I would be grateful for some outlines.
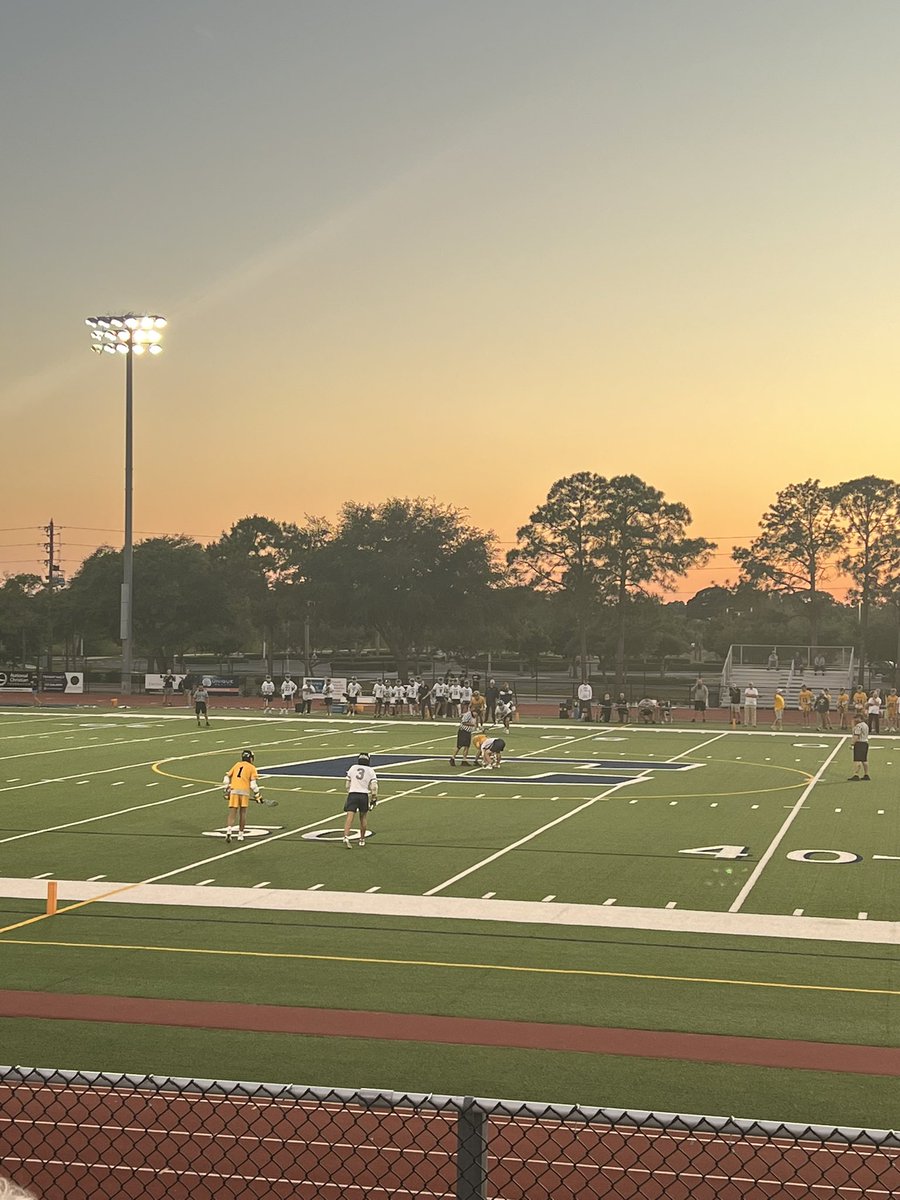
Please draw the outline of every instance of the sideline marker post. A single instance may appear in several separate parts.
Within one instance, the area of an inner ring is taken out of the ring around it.
[[[54,915],[57,913],[58,895],[58,882],[54,880],[47,883],[47,900],[46,911],[47,915]]]

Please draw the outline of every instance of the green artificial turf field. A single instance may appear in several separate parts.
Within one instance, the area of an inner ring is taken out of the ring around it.
[[[456,723],[219,715],[202,731],[183,713],[98,714],[64,709],[0,714],[0,955],[4,988],[367,1009],[893,1046],[898,1039],[900,880],[900,746],[892,737],[872,740],[872,782],[849,784],[849,742],[841,735],[747,733],[700,725],[652,728],[513,724],[498,770],[449,765]],[[304,1039],[306,1071],[272,1047],[274,1035],[234,1034],[235,1062],[224,1054],[219,1076],[245,1075],[256,1041],[261,1071],[290,1082],[509,1093],[509,1069],[488,1070],[489,1062],[534,1061],[525,1051],[432,1055],[372,1042],[356,1062],[342,1039]],[[831,1089],[813,1071],[752,1071],[691,1063],[692,1097],[710,1080],[710,1108],[718,1108],[723,1070],[737,1071],[743,1115],[877,1125],[891,1123],[890,1081],[833,1075]],[[51,1060],[30,1065],[209,1073],[210,1033],[118,1028],[106,1060],[96,1037],[84,1037],[84,1062],[56,1022],[43,1022]],[[678,1064],[661,1064],[653,1087],[649,1067],[592,1057],[599,1074],[587,1090],[580,1055],[543,1055],[543,1067],[515,1091],[538,1099],[658,1106]],[[221,777],[247,745],[254,749],[265,792],[280,804],[250,810],[254,837],[226,845]],[[362,748],[371,753],[382,784],[367,846],[346,850],[340,839],[345,770]],[[34,1022],[5,1022],[7,1058],[34,1059]],[[40,918],[47,877],[78,903],[52,918]]]

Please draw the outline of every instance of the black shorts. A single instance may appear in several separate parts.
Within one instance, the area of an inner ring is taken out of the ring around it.
[[[700,712],[706,712],[706,702],[703,700],[694,700],[694,710]]]
[[[203,701],[196,701],[195,704],[195,711],[196,715],[207,715],[207,702]]]
[[[506,744],[504,740],[500,738],[494,738],[491,745],[488,748],[488,752],[494,754],[498,754],[505,750]]]
[[[370,798],[368,793],[354,793],[352,792],[348,794],[344,807],[344,812],[357,812],[361,814],[365,814],[369,812],[370,806]]]
[[[869,747],[867,741],[854,743],[853,750],[853,762],[866,762],[868,757],[868,751]]]
[[[457,732],[456,749],[468,749],[471,745],[471,739],[472,735],[470,730],[466,729],[459,729]]]

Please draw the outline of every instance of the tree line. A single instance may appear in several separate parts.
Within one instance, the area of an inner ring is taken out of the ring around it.
[[[717,546],[706,538],[690,536],[691,512],[633,474],[610,477],[582,471],[559,480],[517,533],[515,546],[502,557],[493,532],[478,529],[460,509],[428,499],[391,498],[379,504],[346,503],[334,523],[314,516],[293,524],[255,515],[242,518],[217,540],[204,546],[184,535],[146,539],[135,546],[133,622],[136,647],[154,669],[169,668],[188,652],[273,654],[276,644],[301,659],[305,646],[361,648],[377,637],[403,675],[419,656],[440,650],[465,662],[489,648],[517,653],[526,662],[552,652],[585,666],[596,655],[623,683],[627,660],[657,661],[702,649],[723,655],[732,642],[856,643],[863,661],[874,643],[879,657],[894,658],[900,632],[900,484],[870,476],[831,486],[810,479],[778,491],[750,545],[734,550],[737,581],[703,589],[687,602],[666,599],[690,570],[707,563]],[[83,644],[91,655],[116,652],[122,551],[104,545],[87,558],[67,584],[51,593],[38,575],[11,575],[0,587],[0,657],[12,666],[60,656],[72,662]],[[830,589],[842,577],[850,582],[845,602],[838,602]]]

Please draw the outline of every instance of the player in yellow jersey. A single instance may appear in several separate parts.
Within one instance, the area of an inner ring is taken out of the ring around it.
[[[248,749],[242,752],[241,758],[224,777],[223,783],[225,796],[228,803],[226,834],[226,842],[231,842],[236,813],[239,821],[237,839],[243,842],[247,810],[251,797],[258,803],[262,803],[258,783],[258,772],[254,764],[254,753]]]
[[[898,705],[900,705],[900,697],[897,692],[897,688],[892,688],[886,698],[887,733],[898,733]]]
[[[780,731],[783,727],[783,716],[785,708],[785,698],[781,689],[777,689],[774,696],[773,706],[774,712],[774,718],[772,727],[773,731]]]

